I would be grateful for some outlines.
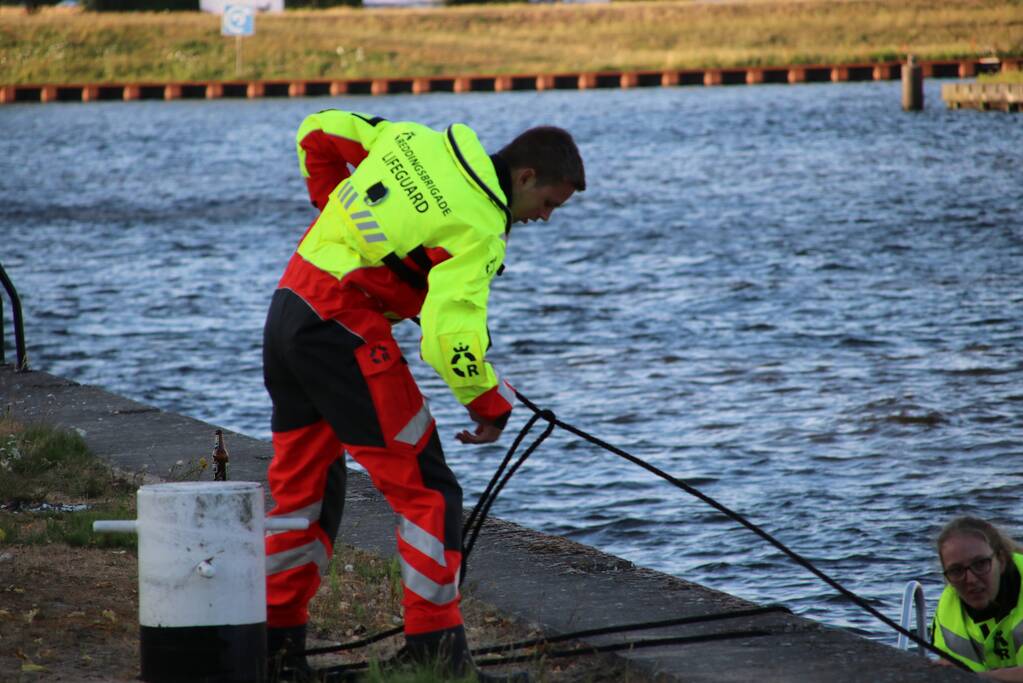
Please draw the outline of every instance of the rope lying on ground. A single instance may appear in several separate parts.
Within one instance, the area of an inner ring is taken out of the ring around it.
[[[964,664],[901,626],[883,614],[860,597],[840,584],[797,553],[790,549],[767,532],[741,515],[682,480],[671,475],[651,464],[580,429],[558,419],[548,410],[542,409],[516,390],[516,397],[534,413],[534,417],[541,418],[641,467],[699,499],[767,541],[795,562],[812,573],[859,607],[899,633],[907,637],[919,646],[935,654],[965,670],[970,671]],[[532,428],[532,420],[523,429]]]
[[[493,503],[515,473],[557,426],[641,467],[697,498],[756,534],[833,588],[843,596],[885,624],[923,648],[967,671],[968,667],[887,617],[860,597],[836,581],[754,523],[684,481],[629,453],[557,418],[552,411],[540,408],[516,390],[516,397],[534,413],[522,428],[463,526],[463,552],[461,581],[465,580],[470,556]],[[473,650],[474,655],[517,649],[584,637],[728,618],[746,615],[728,612],[697,617],[688,617],[636,625],[613,626],[501,646],[497,645]],[[561,651],[557,654],[544,651],[543,656],[551,657],[570,656],[632,648],[683,644],[708,640],[769,635],[759,631],[730,631],[717,634],[655,639]],[[401,633],[404,627],[397,627],[359,640],[337,645],[306,650],[306,656],[356,649]],[[548,422],[543,433],[535,439],[509,469],[508,465],[526,436],[540,419]],[[479,665],[507,664],[534,659],[534,655],[480,660]],[[369,663],[361,662],[323,670],[337,673],[365,668]],[[770,606],[761,611],[777,611],[784,608]]]

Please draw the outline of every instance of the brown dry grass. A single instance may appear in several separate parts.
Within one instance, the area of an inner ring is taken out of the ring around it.
[[[991,54],[1023,56],[1023,7],[1018,0],[761,0],[742,2],[639,2],[590,5],[525,4],[415,9],[333,9],[258,16],[255,35],[242,40],[243,78],[346,78],[629,70],[885,61],[912,52],[922,59],[942,59]],[[46,12],[31,14],[0,12],[0,84],[212,80],[235,78],[235,42],[219,35],[219,17],[199,13],[77,14]]]

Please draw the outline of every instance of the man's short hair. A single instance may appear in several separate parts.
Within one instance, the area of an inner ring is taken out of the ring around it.
[[[537,126],[523,132],[497,153],[507,163],[510,169],[531,168],[535,170],[538,184],[548,185],[566,182],[572,185],[576,191],[585,191],[586,183],[583,162],[572,136],[564,129],[553,126]]]

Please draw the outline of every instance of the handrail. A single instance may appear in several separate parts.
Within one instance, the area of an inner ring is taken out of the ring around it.
[[[917,580],[910,580],[904,588],[900,626],[909,631],[911,615],[911,604],[915,607],[917,631],[919,639],[927,642],[927,627],[925,613],[925,599],[922,585]],[[909,640],[904,634],[899,633],[896,646],[899,650],[909,650]],[[925,657],[925,651],[918,645],[917,650],[920,655]]]
[[[16,361],[15,372],[28,371],[28,362],[25,342],[24,327],[20,298],[12,282],[0,263],[0,280],[11,301],[15,336],[16,352]],[[5,364],[4,345],[4,338],[3,300],[0,296],[0,365]]]

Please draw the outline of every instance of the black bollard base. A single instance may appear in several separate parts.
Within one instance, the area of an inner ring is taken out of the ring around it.
[[[267,679],[266,622],[257,624],[183,627],[140,627],[141,680],[151,683],[264,683]]]

